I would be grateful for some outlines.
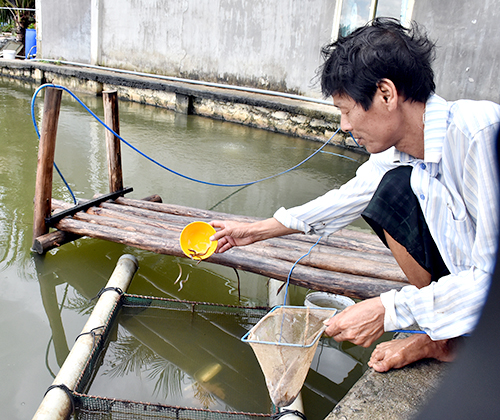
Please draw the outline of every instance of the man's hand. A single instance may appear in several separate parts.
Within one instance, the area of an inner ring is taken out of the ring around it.
[[[217,231],[209,240],[218,240],[218,246],[216,252],[221,253],[226,251],[235,246],[243,246],[255,242],[254,236],[256,235],[252,231],[253,223],[247,223],[227,221],[211,221],[210,223]]]
[[[349,341],[357,345],[368,347],[384,333],[384,319],[385,309],[379,297],[363,301],[345,309],[339,314],[326,321],[327,328],[325,333],[333,338],[337,341]]]
[[[217,253],[225,252],[234,246],[244,246],[262,240],[293,233],[298,231],[288,228],[273,218],[268,219],[252,223],[247,223],[231,221],[211,221],[210,225],[214,227],[218,231],[209,239],[218,241]]]

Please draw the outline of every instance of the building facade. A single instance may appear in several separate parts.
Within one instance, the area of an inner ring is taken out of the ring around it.
[[[435,65],[437,93],[450,100],[461,98],[500,100],[498,84],[500,64],[497,52],[499,1],[429,0],[177,0],[92,0],[68,2],[61,8],[59,0],[37,0],[38,58],[82,63],[162,75],[287,92],[317,98],[321,96],[315,73],[321,62],[320,49],[328,42],[377,16],[395,17],[406,23],[412,19],[424,26],[431,38],[437,41],[438,51]]]

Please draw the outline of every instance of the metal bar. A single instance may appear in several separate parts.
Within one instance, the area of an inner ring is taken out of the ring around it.
[[[31,11],[35,12],[36,10],[37,9],[25,8],[20,8],[4,7],[0,7],[0,9],[11,10],[16,10],[27,11]]]
[[[105,201],[109,200],[113,200],[130,192],[133,191],[133,187],[128,187],[121,190],[103,195],[95,199],[90,200],[82,204],[79,204],[69,209],[61,211],[53,216],[45,218],[45,222],[47,226],[52,226],[61,220],[65,217],[74,215],[78,212],[87,210],[91,207],[98,205]]]

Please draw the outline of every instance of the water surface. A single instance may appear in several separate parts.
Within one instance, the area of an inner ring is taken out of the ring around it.
[[[0,283],[2,290],[0,301],[0,358],[0,402],[4,419],[30,419],[87,319],[92,307],[89,301],[106,283],[120,256],[127,252],[138,257],[140,267],[129,289],[131,293],[235,305],[265,305],[267,301],[266,278],[241,272],[241,301],[238,301],[237,280],[233,269],[204,262],[197,266],[187,259],[160,255],[109,242],[83,238],[39,256],[30,252],[38,140],[31,122],[30,101],[36,86],[25,86],[13,81],[0,80]],[[318,148],[318,143],[201,117],[180,115],[160,108],[124,102],[120,104],[121,136],[166,166],[191,177],[217,183],[241,183],[263,178],[290,168]],[[290,207],[307,201],[349,180],[366,157],[330,146],[298,169],[276,178],[243,188],[216,187],[189,181],[158,167],[123,145],[124,185],[135,188],[129,197],[140,198],[159,193],[164,202],[251,216],[268,217],[280,206]],[[267,400],[242,406],[234,395],[230,398],[217,387],[200,387],[199,377],[222,375],[210,360],[195,360],[199,365],[184,365],[180,360],[169,360],[158,340],[173,332],[168,325],[182,325],[179,320],[170,322],[162,317],[148,318],[152,334],[142,337],[136,327],[141,320],[132,316],[121,321],[115,342],[111,345],[104,367],[92,385],[94,392],[114,397],[220,409],[267,409]],[[104,129],[64,92],[57,139],[56,162],[78,198],[91,198],[94,194],[108,192]],[[314,362],[304,395],[308,419],[322,419],[366,368],[364,362],[370,351],[345,343],[341,346],[324,340]],[[216,327],[210,337],[200,333],[209,327],[197,327],[182,339],[184,354],[199,345],[216,354],[223,346],[229,353],[242,350],[238,338],[242,330],[229,334]],[[61,180],[54,174],[53,197],[69,201],[71,197]],[[103,115],[101,98],[78,95],[98,115]],[[290,293],[293,304],[302,304],[306,291],[292,286]],[[180,268],[190,276],[181,291],[174,283]],[[40,122],[43,100],[41,96],[36,104],[36,119]],[[255,381],[262,383],[261,373],[254,364]],[[227,363],[244,364],[239,357]],[[125,353],[124,348],[137,356]]]

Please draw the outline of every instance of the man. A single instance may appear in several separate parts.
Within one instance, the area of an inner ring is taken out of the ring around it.
[[[411,284],[398,291],[393,290],[354,305],[328,321],[326,333],[338,341],[347,340],[362,346],[369,346],[386,331],[408,327],[415,323],[426,333],[379,344],[375,349],[368,364],[378,371],[386,371],[429,357],[444,361],[452,361],[454,338],[471,332],[477,321],[488,289],[496,252],[498,228],[497,201],[498,176],[496,170],[495,140],[500,126],[500,107],[490,102],[461,101],[447,102],[433,93],[435,88],[431,65],[434,55],[434,45],[414,23],[410,29],[403,28],[396,20],[379,18],[323,49],[324,63],[321,69],[321,85],[324,96],[332,96],[334,105],[341,111],[341,129],[352,134],[373,155],[358,170],[356,176],[342,187],[301,206],[290,209],[280,208],[272,218],[252,224],[213,221],[212,225],[219,229],[213,238],[219,240],[218,252],[257,241],[294,232],[329,234],[347,225],[361,214],[390,249]]]

